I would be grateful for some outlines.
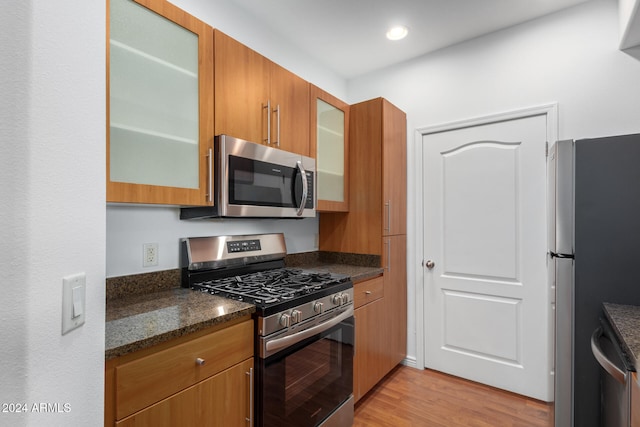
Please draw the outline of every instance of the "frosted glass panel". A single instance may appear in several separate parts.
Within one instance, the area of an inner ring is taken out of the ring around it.
[[[344,128],[344,112],[317,98],[317,146],[317,182],[318,199],[331,201],[344,202],[344,162],[344,145],[345,141]]]
[[[199,101],[198,96],[198,36],[167,19],[129,0],[112,0],[110,22],[110,173],[111,181],[189,188],[198,188]]]

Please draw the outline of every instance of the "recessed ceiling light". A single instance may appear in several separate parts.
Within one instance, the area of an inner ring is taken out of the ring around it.
[[[387,31],[386,36],[389,40],[400,40],[407,36],[408,32],[408,28],[407,27],[402,25],[392,27]]]

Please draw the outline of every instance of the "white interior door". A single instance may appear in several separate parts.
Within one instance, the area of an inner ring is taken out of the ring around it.
[[[425,367],[437,370],[546,401],[553,399],[550,289],[547,283],[546,155],[547,115],[540,114],[422,135],[423,171],[423,238],[424,258],[433,262],[432,268],[424,267],[424,321]]]

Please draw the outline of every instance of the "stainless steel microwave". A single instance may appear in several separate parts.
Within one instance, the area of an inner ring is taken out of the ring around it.
[[[316,217],[316,160],[308,157],[225,135],[215,136],[213,153],[210,153],[210,159],[213,163],[214,177],[212,185],[213,190],[212,195],[214,206],[200,207],[186,207],[181,209],[180,219],[188,219],[225,217],[284,218],[299,218]]]

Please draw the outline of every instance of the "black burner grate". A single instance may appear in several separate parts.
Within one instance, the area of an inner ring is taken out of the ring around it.
[[[325,272],[317,272],[291,268],[281,268],[203,281],[192,285],[194,289],[213,294],[219,294],[228,298],[260,304],[271,304],[291,300],[323,290],[334,284],[344,282],[346,276],[336,275]]]

